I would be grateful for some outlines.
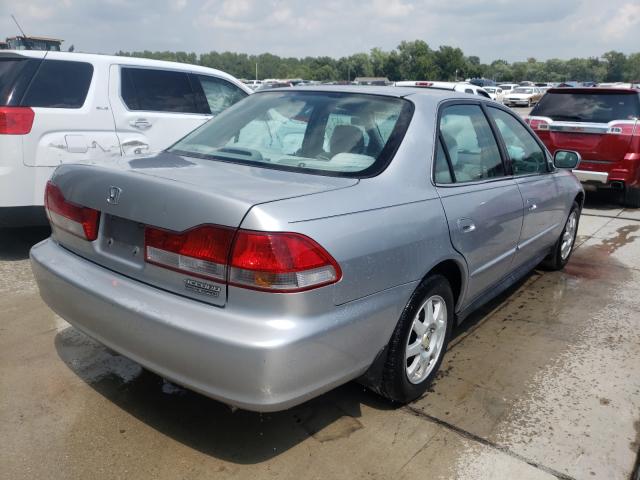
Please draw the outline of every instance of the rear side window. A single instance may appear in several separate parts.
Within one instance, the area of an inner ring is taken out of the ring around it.
[[[125,67],[121,72],[121,92],[122,98],[129,110],[140,111],[175,112],[184,113],[203,113],[201,107],[197,106],[196,97],[187,73],[163,70]]]
[[[454,105],[445,108],[440,118],[440,131],[449,157],[456,182],[463,182],[476,181],[505,176],[504,168],[497,143],[487,119],[479,105]]]
[[[52,60],[43,60],[20,105],[32,107],[61,108],[81,108],[86,99],[93,75],[93,66],[89,63],[83,62]]]
[[[20,101],[41,60],[16,56],[12,57],[4,57],[0,56],[0,106],[15,106],[20,104]]]
[[[208,105],[211,114],[216,115],[248,95],[244,91],[227,81],[216,77],[201,75],[193,75],[200,84]]]
[[[640,115],[640,96],[633,92],[626,93],[616,92],[591,92],[587,93],[566,91],[568,92],[547,92],[538,104],[532,111],[531,115],[548,117],[560,121],[569,121],[603,123],[607,123],[614,120],[632,120]]]

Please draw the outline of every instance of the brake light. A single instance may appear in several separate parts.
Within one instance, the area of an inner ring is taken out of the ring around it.
[[[337,282],[341,277],[341,271],[337,263],[326,250],[310,238],[296,233],[270,233],[239,230],[234,245],[230,263],[229,283],[237,286],[275,292],[285,292],[302,291]]]
[[[22,135],[30,133],[33,123],[35,115],[34,111],[28,107],[8,107],[0,106],[0,134],[18,135]]]
[[[636,123],[628,123],[610,124],[607,132],[608,134],[623,135],[633,135],[636,130]]]
[[[547,120],[538,118],[533,118],[529,117],[526,119],[526,123],[530,125],[533,130],[543,131],[547,131],[551,128],[549,128],[549,123]]]
[[[296,233],[273,233],[238,230],[234,237],[234,230],[224,227],[212,225],[205,225],[182,232],[173,232],[148,226],[145,230],[145,259],[148,263],[198,277],[229,283],[241,287],[274,292],[297,292],[333,283],[340,279],[341,271],[337,263],[323,248],[310,238]]]
[[[210,225],[206,225],[183,232],[173,232],[146,226],[145,233],[145,260],[149,263],[200,277],[223,281],[226,280],[226,268],[229,251],[234,233],[232,229]]]
[[[67,201],[59,188],[50,181],[46,184],[45,199],[45,206],[48,218],[51,224],[61,229],[86,240],[91,241],[96,240],[98,232],[98,225],[100,212],[90,208],[77,205]]]
[[[417,81],[416,83],[415,81],[415,86],[425,87],[429,87],[433,86],[433,82]]]

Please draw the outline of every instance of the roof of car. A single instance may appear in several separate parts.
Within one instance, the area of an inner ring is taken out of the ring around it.
[[[429,88],[404,87],[386,86],[361,86],[339,85],[318,85],[314,86],[304,86],[272,89],[261,91],[256,93],[280,91],[321,92],[338,92],[377,95],[401,98],[412,95],[416,95],[431,96],[440,99],[444,99],[452,97],[468,98],[470,94],[466,94],[447,89]],[[484,98],[473,95],[474,98]]]
[[[21,56],[59,60],[67,60],[82,61],[89,62],[93,64],[112,64],[162,68],[169,70],[177,70],[214,75],[231,81],[235,84],[240,86],[249,93],[252,91],[247,86],[231,75],[225,72],[215,69],[191,64],[168,61],[134,57],[121,56],[74,52],[45,51],[35,50],[1,50],[0,55],[17,55]]]

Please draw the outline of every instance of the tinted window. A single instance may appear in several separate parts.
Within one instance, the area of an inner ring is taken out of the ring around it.
[[[187,73],[181,72],[127,67],[122,69],[121,95],[125,103],[130,110],[191,113],[205,113],[197,106],[194,92]]]
[[[220,113],[227,108],[248,95],[245,92],[229,82],[215,77],[202,75],[195,75],[201,86],[204,94],[211,114],[216,115]]]
[[[638,93],[600,92],[587,93],[553,92],[548,91],[531,113],[531,115],[550,117],[554,120],[560,120],[584,122],[607,123],[613,120],[630,120],[640,116],[640,102]]]
[[[359,94],[290,91],[255,93],[233,108],[227,110],[174,145],[171,150],[184,155],[267,167],[332,175],[351,176],[372,175],[380,171],[391,159],[408,125],[412,111],[411,103],[403,99]]]
[[[37,68],[40,60],[15,57],[0,57],[0,106],[14,106],[19,104],[24,92]]]
[[[444,109],[440,119],[440,129],[452,166],[456,182],[474,181],[504,176],[504,169],[498,147],[488,122],[479,105],[454,105]]]
[[[515,175],[525,175],[535,173],[544,173],[548,171],[546,157],[545,153],[525,127],[511,115],[501,110],[493,108],[488,109],[496,124],[505,144],[510,159],[512,163],[513,171]]]
[[[448,184],[453,182],[451,175],[447,158],[441,141],[438,140],[437,144],[436,155],[434,161],[434,178],[436,183],[441,184]]]
[[[93,73],[93,65],[83,62],[52,60],[43,60],[21,104],[25,106],[36,107],[61,108],[80,108],[84,103],[90,86]]]

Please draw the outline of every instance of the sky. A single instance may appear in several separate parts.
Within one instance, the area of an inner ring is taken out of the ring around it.
[[[64,48],[74,45],[77,52],[113,53],[117,51],[168,50],[200,53],[215,50],[255,54],[267,52],[282,56],[344,56],[378,47],[388,51],[404,40],[424,39],[433,49],[443,44],[460,47],[466,55],[478,55],[484,63],[499,59],[516,61],[534,57],[538,59],[601,56],[605,51],[616,50],[628,53],[640,51],[640,0],[495,0],[491,1],[461,0],[149,0],[0,0],[0,37],[16,35],[17,28],[9,15],[14,14],[28,35],[50,36],[65,39]]]

